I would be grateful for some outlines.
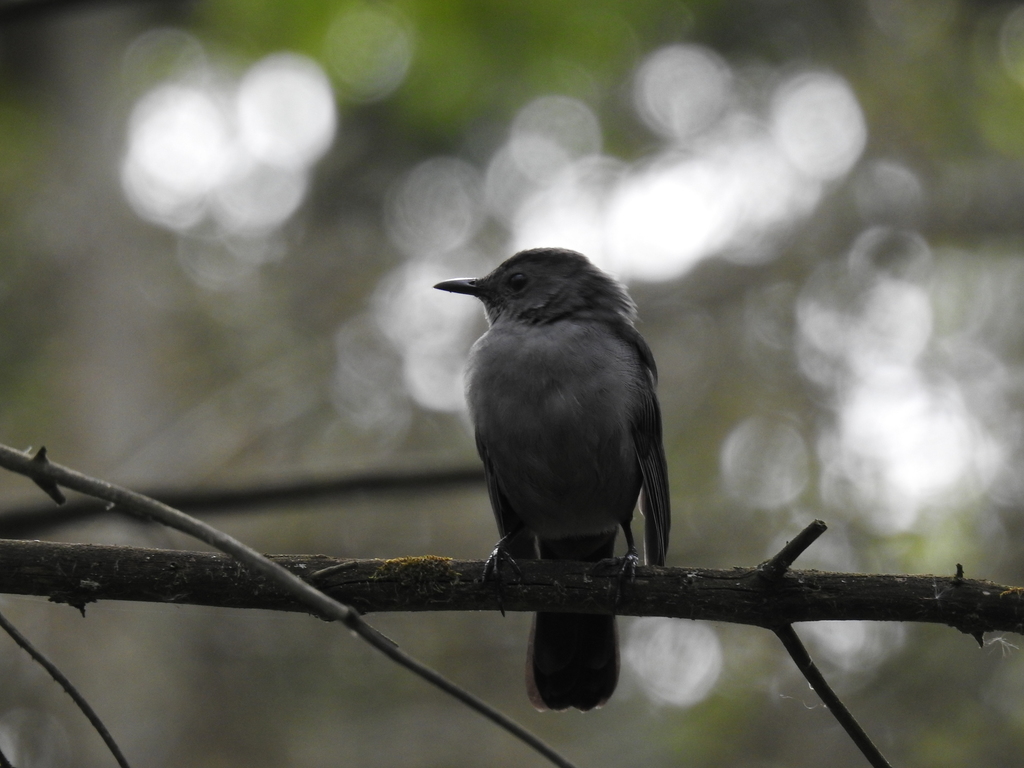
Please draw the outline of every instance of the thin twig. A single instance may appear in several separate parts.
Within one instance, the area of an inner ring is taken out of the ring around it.
[[[83,713],[103,740],[121,768],[130,768],[129,764],[108,730],[93,709],[65,675],[39,651],[17,629],[4,615],[0,612],[0,627],[13,639],[16,644],[24,650],[49,673],[52,678],[61,686]],[[0,763],[0,767],[7,764],[5,760]]]
[[[772,558],[759,566],[759,574],[766,580],[771,582],[778,581],[785,573],[796,559],[819,537],[827,530],[827,526],[822,520],[814,520],[789,542]]]
[[[795,663],[818,696],[846,731],[852,740],[868,761],[875,768],[891,768],[890,764],[873,743],[857,721],[828,684],[814,663],[791,625],[786,625],[774,630]]]
[[[480,467],[408,470],[380,470],[339,477],[311,478],[275,483],[260,483],[234,488],[186,489],[158,488],[140,491],[143,495],[185,512],[202,511],[204,515],[228,512],[297,509],[309,504],[372,493],[395,493],[482,486],[484,478]],[[48,504],[30,504],[0,511],[0,538],[32,538],[51,528],[114,513],[108,505],[91,498],[79,498],[59,506]]]
[[[88,476],[57,464],[36,461],[16,449],[0,445],[0,466],[35,480],[40,478],[120,506],[125,511],[155,520],[190,535],[232,556],[253,570],[294,595],[319,616],[342,623],[377,650],[487,718],[558,766],[573,768],[572,764],[544,742],[508,717],[407,654],[365,622],[354,609],[331,598],[313,587],[294,574],[227,534],[164,504],[124,488]]]

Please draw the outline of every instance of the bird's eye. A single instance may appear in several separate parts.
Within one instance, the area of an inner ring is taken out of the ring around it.
[[[512,290],[517,292],[523,289],[528,281],[526,275],[519,273],[515,273],[508,279],[507,284]]]

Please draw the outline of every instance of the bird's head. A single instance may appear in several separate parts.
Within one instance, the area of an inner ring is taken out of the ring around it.
[[[587,319],[631,322],[635,315],[635,305],[619,282],[596,267],[583,255],[572,250],[553,248],[538,248],[520,252],[508,259],[485,277],[450,280],[434,285],[437,289],[475,296],[483,302],[490,324],[505,319],[541,324],[564,319]]]

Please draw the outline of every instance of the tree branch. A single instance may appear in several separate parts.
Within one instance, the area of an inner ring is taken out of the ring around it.
[[[757,568],[722,570],[640,566],[633,583],[626,586],[614,612],[621,615],[660,616],[729,622],[774,629],[796,622],[828,620],[872,620],[947,624],[969,634],[998,631],[1024,633],[1024,589],[949,576],[869,575],[791,569],[775,583],[765,582]],[[120,600],[309,612],[308,606],[224,555],[200,552],[159,550],[129,547],[0,540],[0,593],[40,595],[81,608],[96,600]],[[271,559],[333,597],[363,613],[391,611],[498,610],[493,585],[481,582],[483,562],[421,557],[386,560],[342,560],[322,555],[275,555]],[[523,580],[504,585],[505,610],[611,613],[617,581],[615,575],[592,575],[592,564],[561,561],[519,561]]]

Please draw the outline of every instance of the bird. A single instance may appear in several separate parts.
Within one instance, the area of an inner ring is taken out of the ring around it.
[[[515,559],[543,558],[617,564],[620,584],[632,578],[639,558],[630,525],[638,502],[643,515],[646,562],[663,566],[670,534],[670,504],[655,361],[649,346],[634,326],[636,307],[623,285],[577,252],[560,248],[536,248],[517,252],[484,277],[446,280],[433,288],[477,297],[483,304],[489,328],[472,346],[467,363],[466,396],[500,538],[486,563],[485,572],[498,580],[499,598],[503,562],[518,570]],[[604,705],[614,693],[620,671],[615,615],[543,612],[534,615],[527,654],[526,683],[528,696],[537,710],[589,710]],[[614,558],[618,528],[624,531],[627,551],[623,558]]]

